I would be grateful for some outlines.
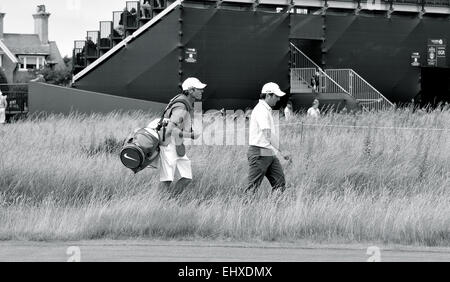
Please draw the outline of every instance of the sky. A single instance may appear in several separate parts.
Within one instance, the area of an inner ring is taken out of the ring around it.
[[[34,20],[32,16],[36,11],[38,5],[46,5],[46,11],[50,13],[49,24],[49,40],[56,42],[62,56],[68,55],[71,58],[74,40],[85,40],[87,30],[99,30],[99,21],[112,21],[112,11],[121,11],[125,6],[126,0],[0,0],[0,12],[6,14],[4,20],[4,33],[21,33],[30,34],[34,33]]]

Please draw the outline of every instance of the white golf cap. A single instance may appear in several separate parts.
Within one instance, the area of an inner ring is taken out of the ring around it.
[[[279,97],[282,97],[287,94],[286,93],[282,91],[278,85],[278,84],[272,82],[268,82],[270,83],[267,83],[263,86],[262,91],[261,93],[265,94],[269,94],[272,93]]]
[[[207,85],[202,83],[199,79],[193,77],[189,77],[182,83],[182,87],[183,91],[185,91],[191,88],[204,89]]]

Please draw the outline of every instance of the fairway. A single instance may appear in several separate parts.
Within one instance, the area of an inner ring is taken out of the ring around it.
[[[186,242],[176,241],[158,241],[136,240],[116,241],[103,240],[99,241],[63,242],[52,243],[38,242],[0,242],[0,261],[43,261],[64,262],[74,257],[72,252],[67,253],[68,246],[77,246],[80,251],[80,261],[84,262],[107,261],[131,262],[135,261],[172,262],[192,262],[196,261],[213,262],[287,262],[310,261],[342,261],[365,262],[372,256],[367,254],[368,245],[361,244],[323,245],[298,243],[252,243],[193,241]],[[406,261],[410,262],[421,261],[437,261],[450,262],[450,248],[427,248],[400,246],[380,246],[380,261],[385,262]]]

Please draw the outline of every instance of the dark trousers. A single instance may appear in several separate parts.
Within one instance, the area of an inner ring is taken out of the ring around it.
[[[250,146],[247,155],[248,160],[249,164],[249,174],[248,179],[249,183],[246,192],[256,192],[260,185],[264,177],[267,177],[273,189],[273,190],[280,189],[283,191],[285,190],[285,178],[284,174],[283,169],[280,162],[276,156],[267,156],[267,154],[261,154],[261,148],[253,146]]]

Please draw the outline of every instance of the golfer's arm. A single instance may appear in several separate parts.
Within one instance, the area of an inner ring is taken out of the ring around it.
[[[271,134],[271,129],[262,129],[263,133],[266,139],[269,143],[269,149],[273,150],[276,153],[281,155],[282,154],[280,148],[279,144],[277,149],[271,141],[272,137],[271,139],[272,132]]]

